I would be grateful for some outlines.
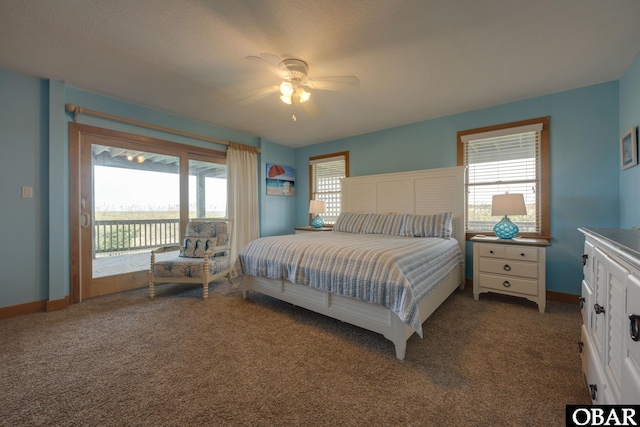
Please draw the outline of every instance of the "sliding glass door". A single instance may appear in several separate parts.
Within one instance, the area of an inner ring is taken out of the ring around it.
[[[198,156],[191,155],[189,161],[189,218],[222,218],[226,216],[227,206],[227,182],[226,165],[222,159],[215,161]]]
[[[79,156],[77,169],[72,168],[72,201],[71,206],[72,254],[76,243],[79,256],[77,265],[78,281],[72,301],[77,302],[86,298],[147,286],[151,250],[163,246],[181,245],[187,221],[191,218],[226,217],[226,159],[200,152],[194,153],[177,144],[172,144],[162,141],[153,145],[154,140],[141,142],[124,134],[118,134],[119,138],[113,138],[108,130],[108,135],[85,132],[75,142]],[[178,255],[173,253],[157,254],[156,259]],[[72,259],[72,295],[73,289],[74,258]],[[75,185],[78,191],[73,198]],[[74,235],[78,239],[74,245]]]

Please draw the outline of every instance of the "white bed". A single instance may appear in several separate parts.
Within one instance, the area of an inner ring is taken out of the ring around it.
[[[459,243],[462,254],[462,263],[444,281],[416,304],[421,324],[458,288],[464,288],[465,279],[464,274],[465,235],[464,230],[464,169],[460,167],[436,169],[346,178],[342,183],[342,212],[366,213],[430,215],[453,211],[452,236]],[[248,291],[255,291],[328,316],[381,334],[394,343],[398,359],[404,360],[407,340],[416,330],[403,322],[393,311],[385,307],[357,299],[334,294],[308,286],[295,284],[287,280],[255,276],[244,274],[242,281],[242,291],[246,299]]]

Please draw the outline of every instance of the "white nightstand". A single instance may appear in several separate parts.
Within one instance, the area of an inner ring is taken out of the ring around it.
[[[311,226],[307,226],[303,227],[295,227],[294,229],[296,234],[304,233],[309,232],[332,231],[332,228],[328,227],[315,228]]]
[[[521,297],[537,303],[540,313],[545,312],[546,300],[546,283],[545,279],[546,269],[546,246],[550,245],[547,239],[527,238],[516,238],[509,240],[503,240],[496,237],[482,236],[472,237],[473,245],[473,291],[474,299],[478,300],[480,293],[491,292]]]

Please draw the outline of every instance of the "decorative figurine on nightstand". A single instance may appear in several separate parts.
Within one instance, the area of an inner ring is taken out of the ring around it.
[[[325,201],[317,200],[311,200],[309,207],[309,213],[316,214],[311,221],[312,227],[317,228],[322,228],[324,224],[323,220],[319,214],[324,213],[326,208]]]
[[[516,236],[519,230],[517,226],[509,220],[508,215],[526,215],[526,206],[525,206],[523,194],[512,194],[507,193],[500,195],[494,195],[492,198],[492,216],[504,216],[502,220],[494,226],[494,232],[499,239],[511,239]]]

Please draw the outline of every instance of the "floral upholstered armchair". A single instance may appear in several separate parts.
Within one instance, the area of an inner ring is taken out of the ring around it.
[[[232,221],[228,219],[193,219],[188,224],[182,246],[162,247],[151,251],[151,261],[149,291],[150,299],[155,297],[155,283],[197,283],[203,285],[203,299],[208,298],[208,286],[210,282],[224,276],[229,277],[230,272],[231,246],[233,227]],[[180,252],[173,257],[156,262],[156,254],[172,251]]]

